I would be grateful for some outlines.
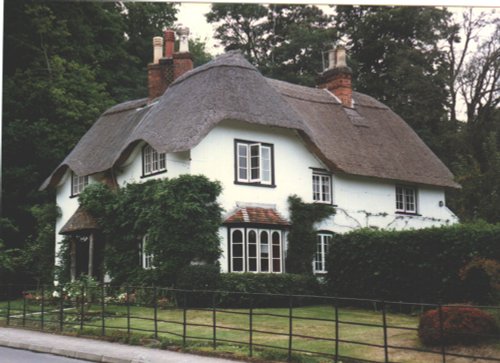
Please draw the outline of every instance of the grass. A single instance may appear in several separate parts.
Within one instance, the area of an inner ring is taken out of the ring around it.
[[[186,350],[208,353],[213,352],[214,332],[213,325],[214,317],[216,322],[216,351],[240,358],[248,356],[250,337],[254,345],[253,356],[266,360],[286,360],[290,329],[288,308],[260,308],[253,309],[251,338],[249,333],[250,321],[247,309],[218,309],[215,313],[210,309],[190,309],[186,311]],[[165,348],[178,349],[183,346],[184,313],[181,308],[157,309],[157,323],[158,339],[152,339],[155,328],[153,308],[130,306],[130,321],[131,337],[127,333],[127,306],[108,304],[105,309],[105,334],[112,339],[125,341],[130,343],[151,344]],[[335,349],[336,326],[334,321],[335,311],[331,304],[293,308],[292,337],[292,348],[301,352],[293,352],[293,361],[308,363],[331,362]],[[339,356],[384,362],[384,348],[341,341],[354,341],[375,345],[384,345],[384,331],[382,325],[382,313],[373,309],[339,308]],[[418,325],[418,316],[391,312],[386,317],[388,326],[387,332],[388,344],[392,346],[422,349],[428,349],[420,345],[415,329]],[[440,355],[392,348],[388,350],[391,362],[442,362]],[[446,350],[455,353],[500,358],[500,341],[476,347],[451,347]],[[99,304],[94,304],[86,313],[83,334],[101,335],[102,318]],[[49,330],[57,330],[59,326],[59,305],[45,304],[44,327]],[[81,330],[78,310],[66,305],[64,331],[77,333]],[[26,305],[27,317],[24,321],[25,326],[40,327],[40,302],[30,301]],[[11,314],[10,325],[23,325],[23,302],[18,300],[10,303]],[[0,302],[0,323],[6,324],[6,302]],[[446,362],[460,363],[471,361],[460,358],[447,357]],[[440,352],[440,348],[434,348],[435,352]]]

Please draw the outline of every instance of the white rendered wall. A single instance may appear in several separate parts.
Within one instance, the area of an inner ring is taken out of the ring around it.
[[[311,201],[312,195],[312,171],[309,167],[324,168],[320,161],[308,151],[294,131],[281,128],[273,128],[233,121],[225,121],[215,128],[195,147],[191,151],[191,174],[204,174],[212,180],[217,180],[221,182],[223,189],[219,201],[226,213],[230,213],[237,207],[237,203],[264,204],[273,204],[284,217],[288,218],[288,211],[287,198],[294,193],[306,201]],[[234,165],[235,161],[234,148],[235,139],[259,142],[272,144],[274,148],[275,182],[275,187],[235,184],[235,172]]]

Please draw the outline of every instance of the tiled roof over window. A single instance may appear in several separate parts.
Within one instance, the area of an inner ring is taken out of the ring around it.
[[[251,207],[240,207],[224,221],[224,224],[236,224],[243,223],[254,224],[277,225],[289,226],[290,224],[287,220],[282,217],[276,210],[271,208]]]

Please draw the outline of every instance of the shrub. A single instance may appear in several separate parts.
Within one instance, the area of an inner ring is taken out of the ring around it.
[[[428,302],[468,302],[470,297],[467,293],[466,283],[460,278],[459,273],[463,266],[475,256],[496,260],[500,260],[500,224],[494,225],[483,223],[404,231],[358,230],[342,235],[334,235],[327,260],[327,273],[328,294],[356,298],[369,298],[401,301]],[[476,296],[482,301],[488,297]],[[490,294],[490,290],[481,294]]]
[[[441,317],[438,309],[429,310],[421,316],[418,329],[418,334],[422,343],[429,346],[443,344],[447,345],[458,344],[474,344],[490,338],[499,330],[493,317],[487,313],[479,309],[471,307],[448,306],[441,308]],[[442,329],[441,324],[440,320],[442,320]]]
[[[498,298],[498,294],[500,291],[500,264],[497,260],[480,258],[476,257],[469,262],[460,270],[459,275],[460,279],[463,281],[465,290],[469,301],[481,304],[486,304],[495,302]]]
[[[317,295],[321,293],[321,286],[317,279],[311,275],[285,274],[263,274],[245,273],[241,274],[233,273],[221,274],[219,290],[227,292],[219,294],[218,305],[226,307],[248,307],[251,305],[254,307],[287,307],[289,303],[288,295]],[[294,298],[293,302],[294,306],[308,303],[307,299],[303,298]],[[242,295],[238,293],[252,293]],[[275,294],[270,297],[269,294]]]

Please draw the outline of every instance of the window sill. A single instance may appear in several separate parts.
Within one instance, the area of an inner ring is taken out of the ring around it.
[[[234,181],[234,184],[238,185],[251,186],[265,187],[270,188],[276,188],[276,185],[274,184],[269,184],[255,183],[251,183],[236,181]]]
[[[162,174],[167,172],[166,168],[165,170],[158,171],[153,173],[147,174],[143,174],[140,178],[142,179],[157,175]]]
[[[313,201],[314,204],[319,204],[330,205],[335,207],[338,205],[333,204],[333,202],[317,201]]]
[[[74,194],[73,196],[73,194],[69,196],[70,199],[77,198],[79,197],[80,193],[78,194]]]
[[[414,216],[421,216],[421,214],[414,212],[408,212],[400,211],[396,211],[395,214],[405,215]]]

